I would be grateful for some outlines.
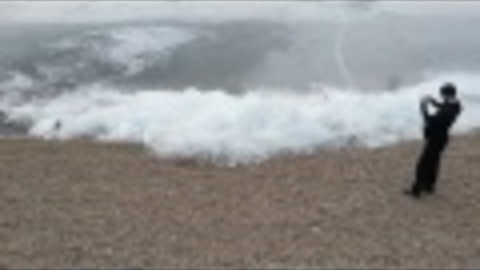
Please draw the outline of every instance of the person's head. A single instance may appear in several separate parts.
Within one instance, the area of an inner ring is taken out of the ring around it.
[[[445,99],[452,99],[456,98],[457,90],[455,85],[451,83],[446,83],[440,87],[440,95]]]

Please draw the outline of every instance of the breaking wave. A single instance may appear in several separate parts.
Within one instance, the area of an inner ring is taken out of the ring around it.
[[[121,92],[99,86],[81,91],[67,92],[53,98],[33,100],[21,103],[7,98],[2,105],[2,109],[11,121],[28,125],[30,135],[52,139],[67,139],[86,136],[103,141],[127,141],[143,143],[162,156],[195,157],[225,161],[232,164],[262,160],[281,153],[308,153],[323,147],[337,147],[351,145],[374,147],[392,144],[400,141],[420,138],[421,119],[418,110],[418,100],[426,94],[436,95],[438,86],[447,81],[454,81],[458,86],[465,110],[454,129],[454,133],[463,133],[480,127],[480,75],[463,73],[439,75],[424,82],[395,91],[373,92],[357,92],[325,87],[301,94],[290,91],[257,89],[237,95],[218,90],[202,91],[192,88],[181,91],[140,90],[133,92]]]

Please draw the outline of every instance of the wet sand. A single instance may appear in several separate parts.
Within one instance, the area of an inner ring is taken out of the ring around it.
[[[402,268],[461,269],[480,268],[480,135],[454,137],[445,155],[437,194],[417,201],[403,195],[401,191],[409,185],[421,142],[408,142],[381,149],[348,149],[318,152],[310,155],[275,158],[259,164],[232,168],[216,166],[191,160],[171,160],[153,157],[140,146],[121,144],[99,144],[83,141],[49,142],[26,139],[0,139],[0,268],[116,268],[290,268],[378,268],[387,269]]]

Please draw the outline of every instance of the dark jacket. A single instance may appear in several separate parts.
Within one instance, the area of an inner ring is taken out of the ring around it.
[[[437,109],[435,113],[431,115],[428,113],[427,106],[427,102],[422,102],[421,109],[424,119],[425,126],[424,127],[424,135],[427,140],[448,140],[449,130],[456,120],[462,109],[460,102],[457,101],[440,103],[434,100],[431,100],[431,104]]]

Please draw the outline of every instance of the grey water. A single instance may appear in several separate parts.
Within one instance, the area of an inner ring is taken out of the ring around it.
[[[256,21],[238,20],[213,24],[168,22],[164,21],[124,22],[116,24],[88,24],[68,25],[56,24],[14,25],[2,26],[0,30],[0,80],[7,78],[7,73],[18,72],[38,82],[37,87],[52,88],[68,81],[75,84],[109,82],[119,87],[136,88],[181,89],[192,86],[204,89],[224,89],[229,92],[253,89],[260,86],[293,89],[301,91],[314,83],[319,83],[345,87],[346,82],[339,69],[339,64],[334,54],[340,23],[329,21],[306,22],[293,24],[269,21]],[[430,72],[477,70],[480,66],[480,38],[477,34],[477,27],[480,23],[480,18],[451,17],[447,19],[435,16],[410,18],[390,15],[376,17],[370,20],[355,21],[348,24],[341,49],[357,89],[390,89],[420,80],[423,74]],[[100,33],[133,25],[137,27],[154,26],[167,26],[192,28],[212,33],[216,38],[200,38],[172,49],[168,63],[153,63],[133,76],[128,76],[113,62],[103,59],[94,59],[89,52],[60,49],[53,50],[44,46],[57,40],[78,37],[94,30]],[[65,82],[57,78],[54,82],[42,75],[42,67],[54,67],[65,74]],[[79,62],[85,63],[81,69],[73,67]]]

